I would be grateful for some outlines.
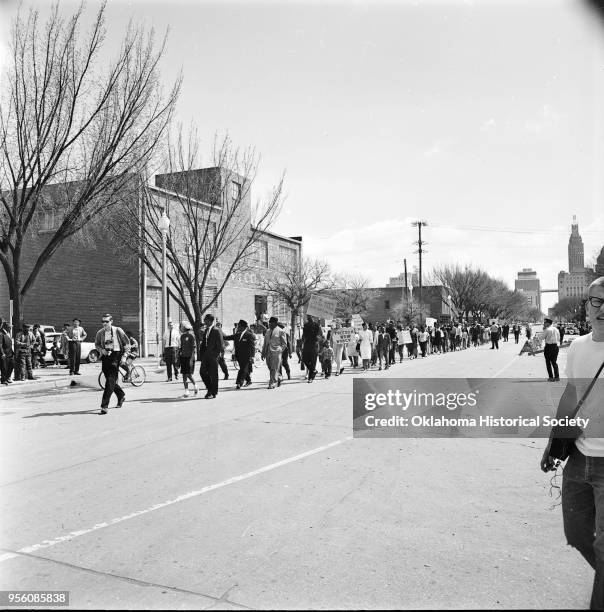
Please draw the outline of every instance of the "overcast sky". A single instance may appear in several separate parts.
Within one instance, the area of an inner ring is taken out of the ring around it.
[[[604,245],[604,27],[576,0],[478,0],[304,3],[108,1],[108,50],[116,47],[130,16],[162,31],[171,28],[161,74],[168,85],[182,69],[184,82],[178,109],[179,121],[196,124],[210,151],[214,133],[228,133],[238,146],[254,145],[263,157],[254,196],[261,197],[285,170],[287,203],[274,231],[287,235],[303,235],[305,255],[327,259],[337,271],[362,273],[377,287],[401,272],[404,257],[410,270],[416,262],[412,219],[427,220],[425,270],[444,262],[472,263],[512,285],[517,271],[528,266],[538,271],[543,286],[556,288],[558,270],[567,269],[567,246],[572,214],[577,214],[588,260]],[[18,4],[4,1],[0,16],[5,26]],[[556,302],[556,293],[543,298],[544,308]],[[98,3],[88,0],[89,14]]]

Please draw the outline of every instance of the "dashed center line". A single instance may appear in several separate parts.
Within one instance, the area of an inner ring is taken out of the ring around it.
[[[162,502],[141,510],[97,524],[89,528],[73,531],[67,534],[29,546],[20,549],[15,552],[6,553],[0,556],[0,563],[17,557],[21,554],[32,554],[39,550],[47,548],[129,520],[167,507],[244,480],[300,460],[342,444],[353,439],[351,435],[330,443],[254,470],[202,488],[184,494],[172,499]]]

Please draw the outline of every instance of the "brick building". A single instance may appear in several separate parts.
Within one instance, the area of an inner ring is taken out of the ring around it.
[[[376,288],[376,298],[371,302],[365,319],[370,322],[384,322],[389,319],[396,319],[395,309],[403,302],[403,287],[388,287]],[[426,316],[434,318],[443,323],[456,319],[457,313],[448,298],[448,294],[444,286],[439,285],[429,286],[422,287],[422,302],[427,307]],[[413,298],[419,299],[418,290],[413,290]]]
[[[35,284],[28,293],[24,305],[24,320],[58,327],[77,316],[90,335],[101,327],[100,316],[107,312],[112,314],[117,325],[131,331],[139,339],[142,352],[147,355],[158,355],[161,329],[161,284],[138,257],[125,258],[117,254],[119,243],[125,239],[100,223],[95,225],[92,237],[78,236],[63,243],[40,273]],[[266,275],[274,274],[284,260],[299,264],[302,256],[302,237],[289,238],[270,232],[264,232],[246,271],[233,275],[210,310],[230,330],[234,321],[244,318],[251,322],[262,313],[276,314],[283,321],[289,321],[290,311],[260,289],[261,281]],[[175,227],[179,220],[174,210],[175,194],[164,187],[178,187],[184,179],[182,175],[158,175],[155,186],[146,190],[159,206],[173,207],[169,214]],[[53,234],[61,215],[46,212],[37,230],[31,232],[25,252],[38,254]],[[204,197],[209,195],[207,189],[226,176],[219,168],[209,168],[196,171],[200,187],[196,204],[204,207]],[[214,299],[227,268],[219,260],[212,269],[204,294],[204,303]],[[168,316],[176,322],[185,318],[169,287]],[[0,316],[9,316],[9,298],[7,282],[0,284]],[[250,221],[251,198],[248,190],[242,200],[241,213],[246,223]],[[239,193],[244,180],[230,172],[228,176],[232,181],[232,194]],[[34,264],[34,256],[23,259],[24,277]],[[186,245],[183,244],[183,257],[186,257]]]

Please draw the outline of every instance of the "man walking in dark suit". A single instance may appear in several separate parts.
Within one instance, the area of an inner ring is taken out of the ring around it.
[[[238,363],[239,367],[236,383],[236,388],[240,390],[243,385],[248,386],[252,384],[251,377],[251,373],[255,356],[255,345],[256,339],[255,335],[249,328],[246,320],[240,320],[234,334],[223,338],[226,340],[233,340],[234,344],[234,353]]]
[[[215,320],[213,315],[207,314],[204,318],[205,330],[203,331],[199,348],[200,364],[200,375],[207,390],[205,399],[214,399],[218,393],[218,360],[223,348],[223,335],[214,325]]]

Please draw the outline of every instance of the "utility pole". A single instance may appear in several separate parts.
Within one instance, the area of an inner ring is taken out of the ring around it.
[[[418,250],[414,252],[419,254],[419,289],[420,321],[420,325],[422,320],[422,316],[421,311],[422,303],[422,254],[427,250],[423,249],[423,245],[428,244],[424,241],[422,241],[422,226],[426,226],[428,225],[427,221],[419,220],[412,222],[412,227],[418,227],[419,234],[418,239],[419,240],[414,243],[418,245]]]
[[[407,263],[406,258],[404,260],[404,284],[403,297],[403,301],[405,304],[408,300],[409,295],[407,294],[409,293],[408,286]]]

